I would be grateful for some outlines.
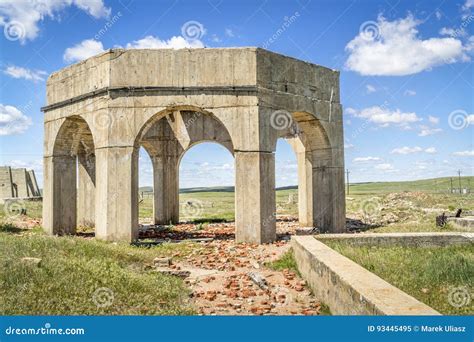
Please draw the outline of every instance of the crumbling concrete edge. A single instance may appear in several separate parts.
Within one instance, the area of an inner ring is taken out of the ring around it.
[[[296,261],[299,271],[317,297],[330,308],[332,314],[339,315],[441,315],[437,311],[397,288],[329,247],[312,236],[293,236],[291,241]]]
[[[410,247],[440,247],[458,245],[470,245],[474,244],[474,233],[454,232],[432,232],[415,232],[413,233],[379,233],[357,234],[322,234],[314,236],[319,240],[323,241],[327,240],[332,241],[340,241],[348,244],[352,246],[378,246],[389,247],[393,246]]]

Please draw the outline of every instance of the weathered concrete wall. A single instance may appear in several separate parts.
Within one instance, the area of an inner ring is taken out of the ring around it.
[[[422,233],[377,233],[355,234],[332,234],[316,235],[317,239],[323,242],[328,240],[331,241],[338,241],[346,243],[353,246],[380,246],[387,247],[391,246],[414,247],[441,247],[455,245],[474,245],[474,234],[450,232],[440,233]]]
[[[274,155],[277,138],[289,137],[297,130],[302,143],[301,151],[308,159],[300,184],[305,187],[305,200],[300,209],[303,224],[320,226],[321,231],[342,232],[345,228],[344,208],[342,113],[339,97],[338,72],[326,68],[255,48],[222,48],[224,49],[140,50],[114,49],[53,74],[48,80],[47,106],[45,110],[45,159],[54,164],[54,158],[64,154],[56,148],[68,143],[68,136],[61,133],[64,126],[82,131],[72,135],[75,141],[83,143],[84,139],[93,141],[96,161],[95,216],[97,236],[109,239],[130,239],[135,236],[138,223],[137,198],[136,190],[138,186],[136,156],[139,146],[144,146],[154,161],[155,195],[155,222],[177,221],[177,192],[178,176],[175,163],[190,146],[203,141],[215,141],[224,145],[236,157],[236,234],[239,241],[262,243],[275,239],[275,178]],[[295,124],[283,129],[272,124],[274,111],[288,111]],[[53,196],[55,187],[48,183],[55,167],[45,165],[45,187],[48,196]],[[166,120],[171,128],[171,137],[167,137],[159,126],[160,120]],[[55,211],[54,200],[46,200],[45,217]],[[74,144],[63,150],[77,156]],[[197,120],[192,119],[195,113],[202,114]],[[65,139],[65,143],[57,144],[58,139]],[[53,224],[53,219],[46,222]]]
[[[7,166],[3,167],[0,167],[0,198],[9,198],[14,197],[13,183],[12,180],[11,168]]]
[[[400,290],[369,271],[333,250],[312,236],[293,236],[291,241],[298,269],[317,297],[330,308],[332,314],[341,315],[440,315],[437,311]]]
[[[27,170],[24,168],[12,168],[8,166],[0,167],[0,199],[11,198],[25,198],[40,197],[41,195],[36,179],[35,175],[33,170]]]

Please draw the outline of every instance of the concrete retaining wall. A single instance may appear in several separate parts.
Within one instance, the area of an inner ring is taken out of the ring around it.
[[[393,246],[416,247],[440,247],[454,245],[465,245],[474,244],[474,234],[470,233],[447,232],[443,233],[425,233],[381,233],[359,234],[330,234],[318,235],[315,237],[323,242],[329,240],[333,241],[337,240],[353,246],[379,246],[388,247]]]
[[[441,315],[435,310],[419,301],[347,258],[343,256],[316,239],[312,236],[292,236],[292,245],[299,271],[314,292],[316,297],[329,306],[332,313],[338,315]]]

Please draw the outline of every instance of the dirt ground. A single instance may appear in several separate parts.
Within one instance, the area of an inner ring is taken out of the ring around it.
[[[174,253],[170,269],[180,271],[190,271],[190,276],[185,280],[192,291],[192,300],[199,313],[205,315],[316,315],[321,313],[321,304],[311,293],[306,284],[295,272],[289,269],[284,269],[280,271],[274,270],[267,266],[270,262],[277,260],[290,249],[289,240],[298,224],[295,218],[290,221],[278,221],[278,239],[275,243],[262,245],[236,244],[234,240],[234,227],[232,223],[219,223],[209,224],[198,230],[191,224],[182,224],[174,226],[172,230],[164,231],[160,228],[144,227],[140,233],[141,237],[147,239],[141,241],[154,241],[162,239],[204,241],[198,242],[199,247],[182,253],[178,252]],[[251,274],[260,281],[260,287],[250,276]]]

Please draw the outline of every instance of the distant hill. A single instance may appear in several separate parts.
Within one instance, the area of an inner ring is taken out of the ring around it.
[[[384,192],[415,191],[446,192],[451,188],[451,179],[454,190],[459,188],[459,181],[458,177],[444,177],[442,178],[437,178],[412,181],[388,182],[371,182],[355,183],[350,185],[350,192],[357,193]],[[204,187],[186,188],[180,189],[180,193],[213,192],[234,192],[234,186],[219,186],[215,187]],[[470,188],[474,192],[474,176],[467,176],[465,177],[461,177],[461,188]],[[295,185],[291,186],[280,187],[275,190],[291,190],[299,188]],[[140,192],[149,192],[153,191],[153,187],[147,186],[139,189]]]

